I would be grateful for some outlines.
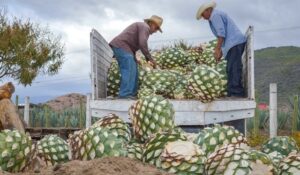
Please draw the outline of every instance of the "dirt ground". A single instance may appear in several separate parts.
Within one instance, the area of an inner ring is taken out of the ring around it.
[[[71,161],[67,163],[60,165],[52,167],[48,167],[43,169],[38,173],[31,172],[21,173],[11,174],[13,173],[6,173],[0,172],[0,175],[170,175],[172,174],[165,173],[159,170],[152,165],[144,164],[142,162],[128,158],[122,157],[106,157],[108,158],[96,159],[89,161]]]

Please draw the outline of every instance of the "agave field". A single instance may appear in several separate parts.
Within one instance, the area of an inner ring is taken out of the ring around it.
[[[288,135],[294,138],[298,145],[300,146],[300,115],[299,110],[300,104],[298,95],[289,98],[289,108],[284,110],[280,109],[277,114],[278,132],[279,135]],[[260,146],[268,137],[269,133],[269,111],[267,110],[259,110],[257,107],[254,118],[247,119],[248,140],[251,146]]]
[[[55,111],[50,108],[51,107],[44,106],[34,107],[30,109],[29,116],[29,126],[32,127],[44,127],[49,128],[54,127],[75,128],[83,128],[85,125],[85,115],[86,111],[85,106],[81,105],[79,106],[81,107],[73,107],[67,108],[61,111]],[[24,116],[24,112],[23,110],[19,110],[19,114],[20,116]]]

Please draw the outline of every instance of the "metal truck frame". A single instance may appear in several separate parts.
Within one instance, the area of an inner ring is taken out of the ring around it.
[[[243,57],[243,83],[247,93],[247,98],[238,98],[234,99],[228,98],[221,98],[209,103],[203,103],[197,100],[170,100],[174,107],[175,113],[175,124],[187,129],[193,129],[192,132],[207,125],[218,123],[224,123],[233,125],[245,134],[246,128],[245,119],[250,118],[254,116],[256,107],[254,87],[254,61],[253,38],[253,26],[250,26],[247,30],[246,34],[247,40]],[[107,41],[102,37],[100,33],[93,29],[90,34],[91,73],[92,94],[87,94],[86,113],[86,127],[91,126],[91,116],[100,118],[110,113],[114,113],[130,124],[128,112],[129,107],[133,104],[134,100],[118,99],[106,99],[107,95],[107,73],[112,60],[113,53]]]

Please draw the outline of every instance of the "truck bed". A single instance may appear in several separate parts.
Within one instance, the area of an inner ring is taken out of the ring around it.
[[[245,119],[248,118],[253,117],[256,106],[254,88],[254,62],[253,39],[253,28],[251,25],[246,32],[247,41],[242,61],[243,63],[243,83],[247,94],[247,98],[221,98],[209,103],[203,103],[197,100],[170,100],[173,105],[175,112],[175,124],[179,126],[187,126],[191,127],[198,126],[203,126],[216,123],[231,122],[236,121],[238,126],[242,125],[238,122],[241,121],[243,126],[245,126]],[[113,53],[105,39],[94,28],[90,34],[91,54],[91,70],[92,94],[87,96],[86,125],[87,127],[91,125],[91,117],[101,117],[105,116],[109,113],[115,113],[127,122],[130,122],[128,111],[129,107],[135,102],[132,100],[123,100],[119,99],[115,100],[110,99],[106,99],[107,95],[107,72],[112,60]]]
[[[220,123],[228,121],[249,118],[254,116],[254,110],[257,104],[253,100],[245,98],[238,98],[234,99],[230,98],[222,98],[214,101],[210,103],[205,104],[199,101],[195,100],[169,100],[173,105],[175,112],[175,124],[181,126],[191,126],[206,125],[216,123]],[[129,107],[136,101],[132,100],[119,99],[117,100],[102,99],[97,100],[90,101],[91,116],[98,117],[102,117],[110,113],[115,113],[127,122],[130,122],[128,111]]]

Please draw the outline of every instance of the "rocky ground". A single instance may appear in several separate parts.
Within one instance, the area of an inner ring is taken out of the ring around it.
[[[71,161],[67,163],[56,166],[51,167],[43,168],[38,173],[32,172],[16,173],[16,174],[0,172],[0,175],[169,175],[168,173],[164,173],[153,166],[148,164],[145,164],[139,161],[128,158],[122,157],[106,157],[108,158],[96,159],[89,161]]]

